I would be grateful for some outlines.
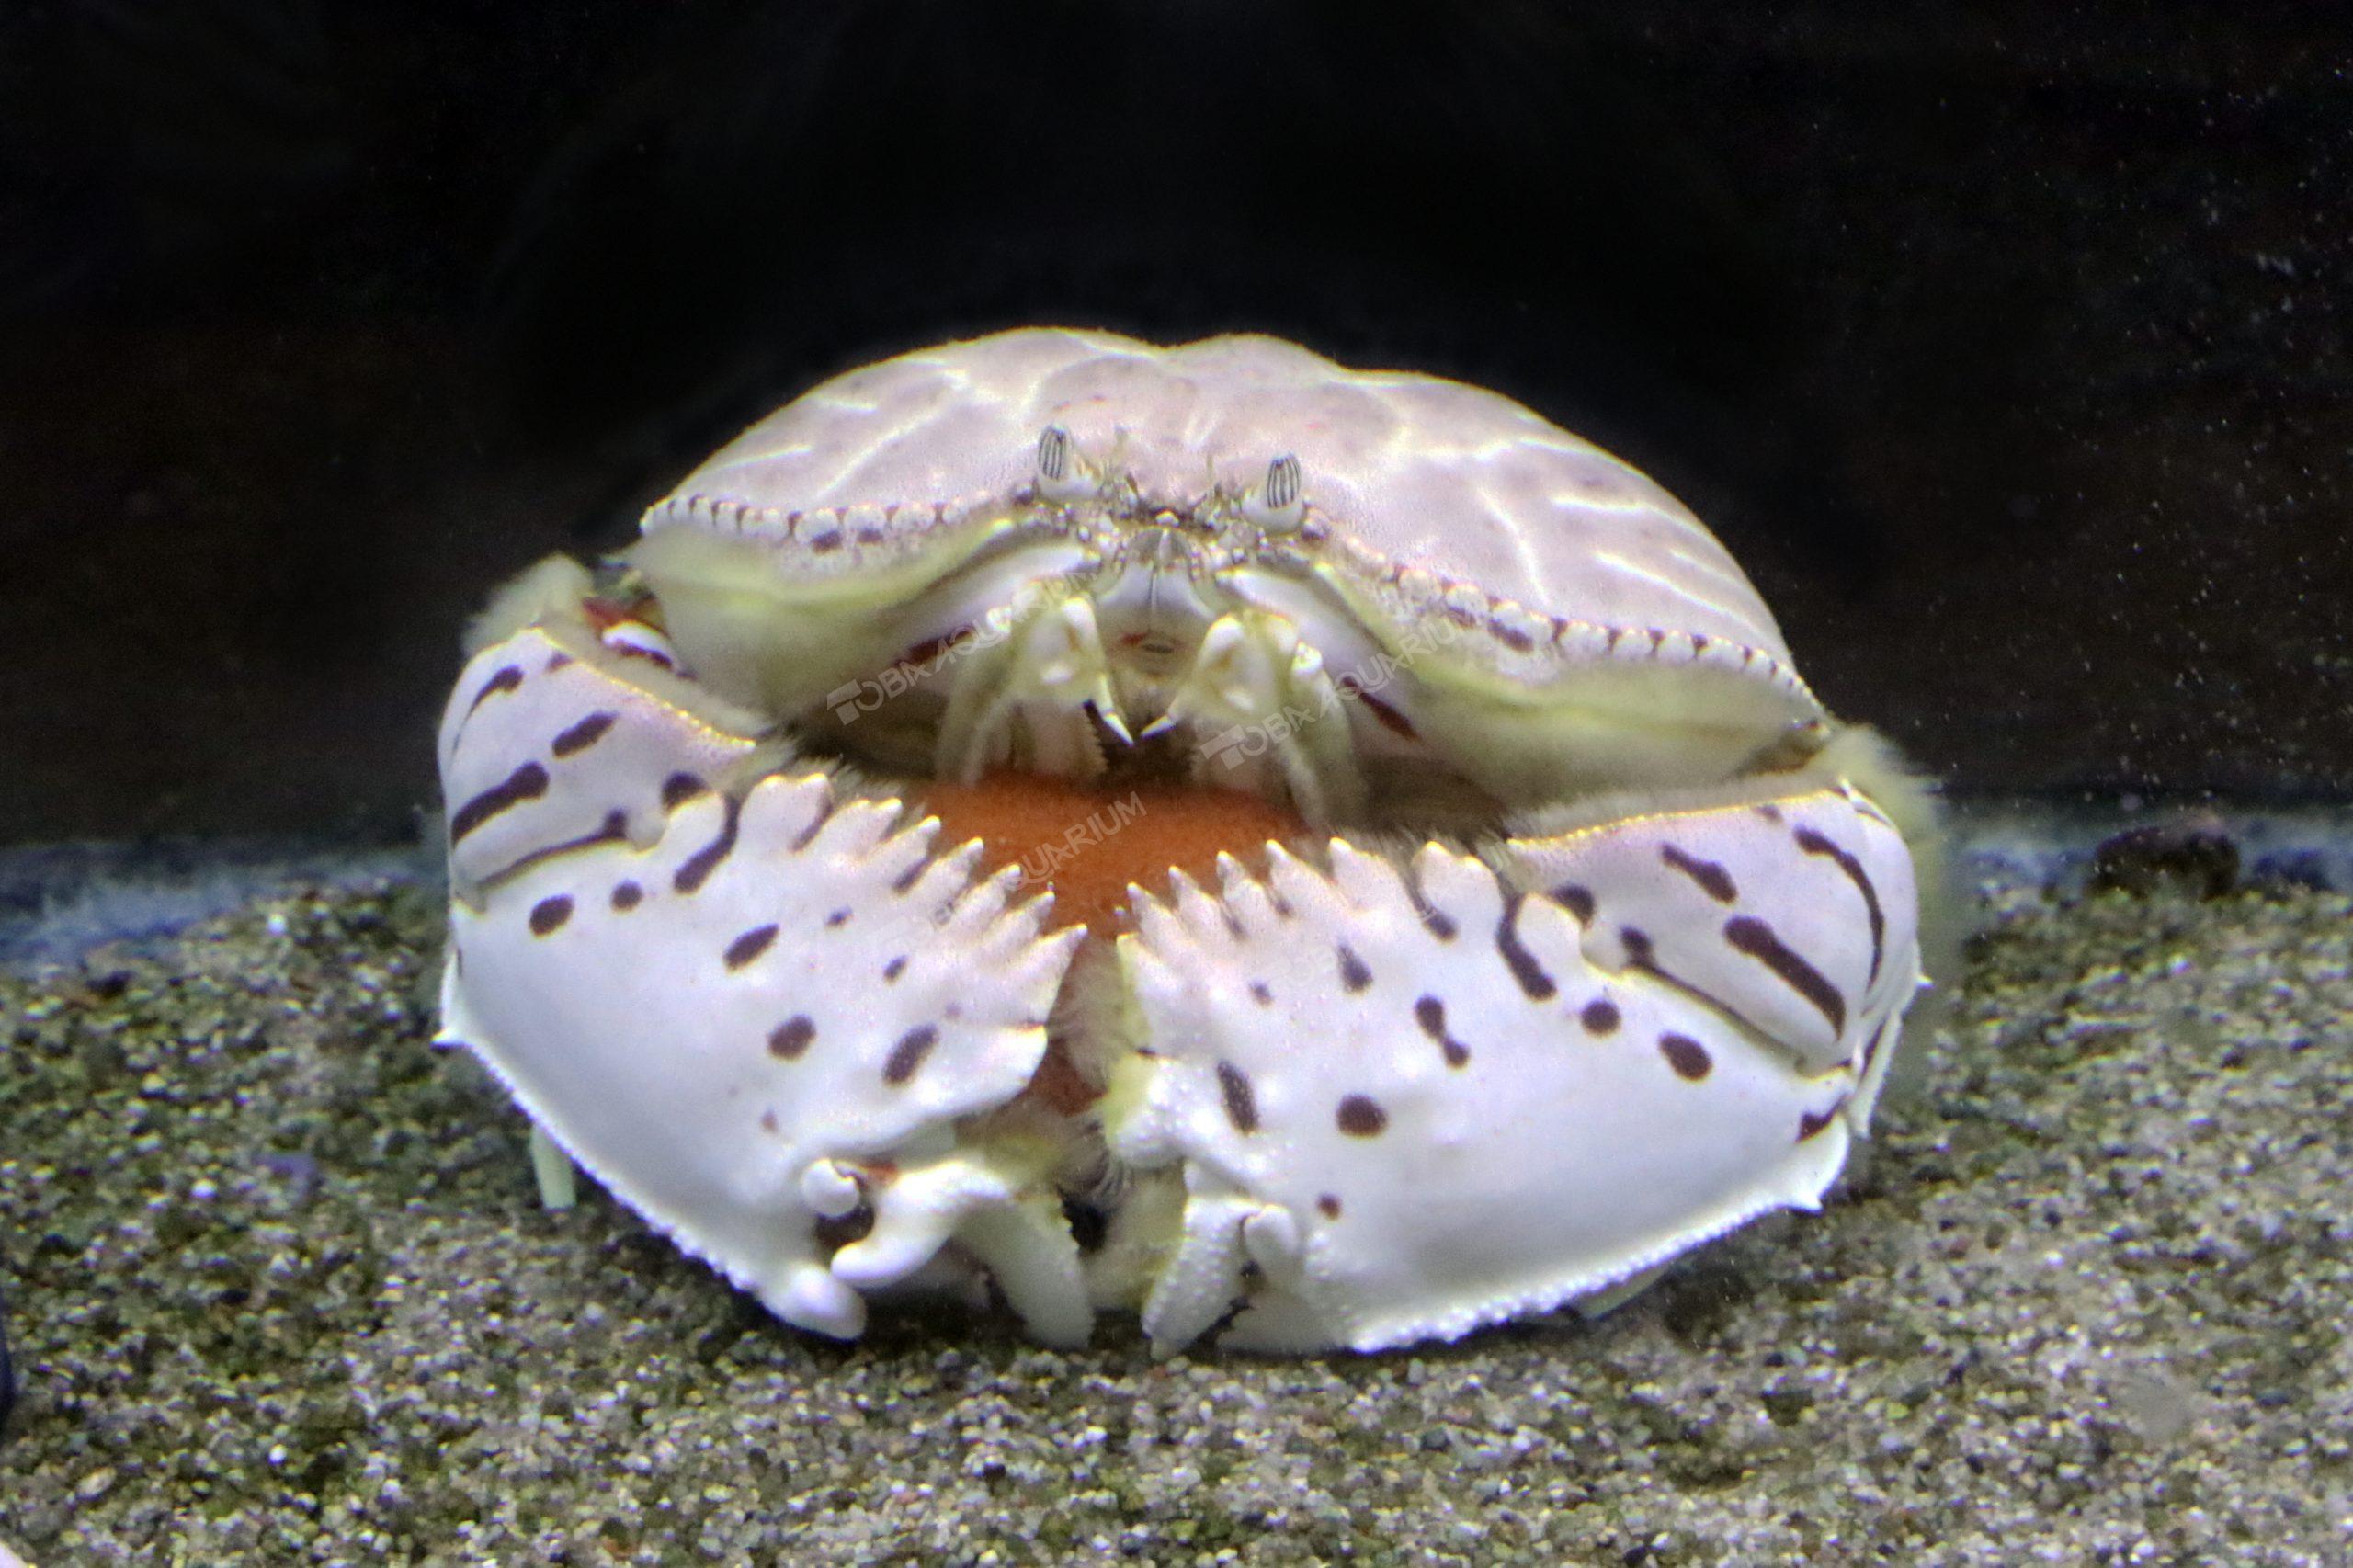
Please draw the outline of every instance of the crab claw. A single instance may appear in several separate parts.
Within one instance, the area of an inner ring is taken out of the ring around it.
[[[1469,1329],[1601,1293],[1769,1209],[1815,1207],[1864,1125],[1919,972],[1905,843],[1866,800],[1842,784],[1771,803],[1656,812],[1575,834],[1506,842],[1496,854],[1507,873],[1432,843],[1413,857],[1410,871],[1335,839],[1328,873],[1278,851],[1263,881],[1229,866],[1222,897],[1146,903],[1120,949],[1154,1053],[1106,1130],[1114,1155],[1145,1171],[1181,1165],[1186,1198],[1174,1248],[1143,1308],[1147,1332],[1165,1354],[1242,1306],[1222,1344],[1264,1349],[1380,1348]]]
[[[632,766],[639,754],[728,758],[747,748],[583,650],[550,671],[546,634],[529,630],[483,653],[459,689],[444,745],[452,778],[506,778],[535,768],[543,787],[491,810],[458,805],[455,855],[474,885],[453,903],[442,1039],[472,1047],[550,1137],[633,1209],[796,1324],[841,1337],[860,1332],[865,1292],[911,1278],[952,1241],[988,1266],[1041,1337],[1072,1344],[1086,1333],[1075,1250],[1042,1178],[1009,1152],[961,1142],[961,1126],[1015,1099],[1036,1073],[1046,1046],[1044,1020],[1084,928],[1045,933],[1048,899],[1013,904],[1017,871],[976,880],[972,850],[936,854],[937,824],[903,824],[898,805],[842,798],[821,769],[763,778],[739,799],[700,778]],[[589,770],[563,739],[593,731],[617,766]],[[872,1208],[871,1230],[845,1245],[841,1228],[862,1203]],[[612,817],[617,832],[578,833]]]

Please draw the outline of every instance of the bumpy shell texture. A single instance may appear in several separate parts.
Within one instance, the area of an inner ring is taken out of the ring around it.
[[[1677,1256],[1769,1210],[1817,1206],[1865,1132],[1921,974],[1916,857],[1936,836],[1926,798],[1870,734],[1838,724],[1799,678],[1774,619],[1720,543],[1652,481],[1504,396],[1423,375],[1349,370],[1289,342],[1243,335],[1163,348],[1109,334],[1037,328],[925,349],[830,380],[730,443],[648,513],[642,543],[601,571],[548,562],[493,602],[440,732],[454,905],[443,1040],[477,1051],[551,1142],[651,1221],[800,1327],[854,1337],[877,1298],[916,1290],[1005,1302],[1040,1340],[1075,1344],[1101,1311],[1134,1311],[1154,1349],[1378,1350],[1632,1290]]]

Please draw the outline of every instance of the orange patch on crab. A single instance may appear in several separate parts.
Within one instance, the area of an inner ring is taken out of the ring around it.
[[[920,809],[941,820],[943,846],[979,838],[984,843],[983,873],[1019,864],[1032,888],[1051,887],[1056,899],[1049,928],[1085,923],[1097,937],[1116,930],[1125,910],[1131,882],[1154,894],[1165,893],[1173,869],[1214,886],[1216,857],[1229,851],[1259,869],[1267,841],[1294,839],[1309,831],[1302,818],[1253,794],[1199,785],[1092,785],[1006,769],[992,773],[976,784],[934,783],[921,790]]]

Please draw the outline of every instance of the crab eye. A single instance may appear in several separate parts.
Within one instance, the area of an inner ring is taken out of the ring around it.
[[[1265,481],[1244,503],[1245,516],[1268,533],[1290,533],[1299,528],[1304,518],[1301,467],[1296,456],[1286,453],[1270,461]]]
[[[1061,502],[1077,501],[1093,494],[1095,487],[1068,431],[1060,426],[1050,426],[1041,432],[1037,448],[1038,491],[1046,499]]]

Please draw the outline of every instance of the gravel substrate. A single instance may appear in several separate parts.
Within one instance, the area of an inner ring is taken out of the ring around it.
[[[2353,903],[2307,888],[2216,899],[1995,893],[1947,1030],[1915,1041],[1869,1157],[1822,1215],[1768,1220],[1685,1261],[1660,1287],[1597,1324],[1563,1314],[1414,1353],[1302,1360],[1151,1359],[1129,1325],[1108,1323],[1085,1354],[1047,1353],[949,1309],[886,1313],[856,1347],[798,1336],[597,1196],[560,1216],[537,1208],[518,1122],[470,1060],[427,1048],[438,912],[426,892],[376,888],[271,900],[169,939],[0,981],[0,1253],[21,1396],[0,1455],[0,1540],[41,1568],[102,1563],[1236,1562],[1960,1563],[2342,1563],[2353,1559]]]

